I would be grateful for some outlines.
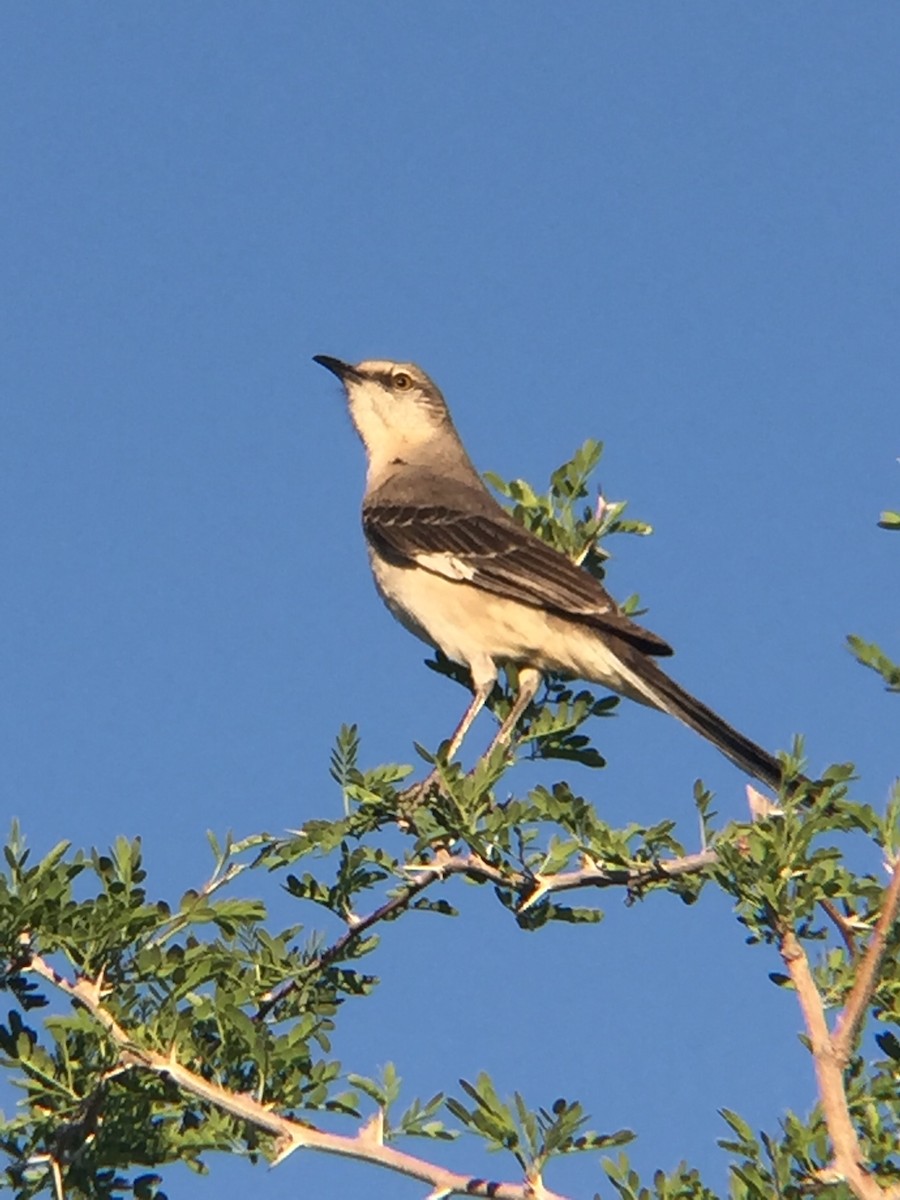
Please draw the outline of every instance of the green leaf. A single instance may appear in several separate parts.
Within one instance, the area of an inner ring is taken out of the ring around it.
[[[883,1052],[890,1058],[895,1061],[900,1062],[900,1041],[893,1032],[889,1031],[875,1035],[875,1040]]]
[[[900,692],[900,664],[896,663],[885,654],[877,644],[868,642],[855,635],[848,635],[847,640],[850,650],[861,664],[881,675],[885,682],[889,691],[894,692]]]

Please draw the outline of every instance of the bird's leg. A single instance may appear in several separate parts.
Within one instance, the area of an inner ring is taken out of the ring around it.
[[[486,752],[485,758],[498,746],[508,744],[522,715],[537,692],[542,682],[542,672],[530,667],[522,667],[519,671],[519,684],[517,696],[510,711]],[[455,755],[468,731],[489,697],[496,677],[484,680],[475,687],[473,698],[449,740],[446,757],[448,761]],[[438,780],[439,772],[435,769],[420,783],[412,786],[403,793],[403,800],[415,804],[421,801]]]
[[[498,745],[505,745],[509,742],[522,715],[534,697],[542,681],[542,673],[535,668],[526,666],[519,669],[519,687],[515,702],[485,754],[489,755]]]
[[[448,761],[454,757],[472,724],[485,704],[493,688],[495,680],[493,678],[476,686],[473,698],[456,728],[450,738],[446,756]]]
[[[447,747],[446,758],[448,762],[455,756],[471,726],[485,704],[493,688],[496,677],[494,676],[476,685],[472,700],[450,738]],[[425,796],[439,778],[439,773],[436,768],[421,782],[406,790],[404,797],[418,801]]]

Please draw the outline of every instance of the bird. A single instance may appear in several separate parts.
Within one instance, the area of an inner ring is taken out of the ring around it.
[[[343,384],[350,415],[367,453],[367,471],[361,519],[375,585],[389,611],[411,633],[470,671],[473,696],[446,745],[447,761],[453,758],[490,694],[503,667],[517,667],[518,693],[490,748],[507,744],[547,673],[585,680],[675,717],[706,739],[745,773],[778,791],[784,780],[780,762],[678,684],[657,663],[674,652],[668,643],[627,616],[595,577],[513,519],[488,490],[463,445],[441,391],[422,369],[410,361],[370,360],[352,364],[325,354],[313,358]]]

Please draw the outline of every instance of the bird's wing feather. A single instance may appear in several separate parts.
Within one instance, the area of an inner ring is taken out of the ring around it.
[[[625,616],[599,582],[558,551],[508,517],[499,506],[496,515],[484,512],[468,512],[442,505],[367,503],[362,510],[365,535],[376,551],[398,564],[415,565],[449,579],[464,582],[519,603],[548,610],[623,639],[647,654],[666,655],[673,653],[667,643]]]

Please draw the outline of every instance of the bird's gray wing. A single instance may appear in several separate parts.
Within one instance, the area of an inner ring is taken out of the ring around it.
[[[397,564],[422,568],[454,581],[465,582],[491,593],[586,624],[622,639],[649,655],[670,655],[673,649],[663,640],[626,617],[600,583],[558,551],[515,522],[498,507],[497,513],[465,511],[444,505],[393,504],[375,501],[363,505],[363,526],[368,541],[378,554]]]

